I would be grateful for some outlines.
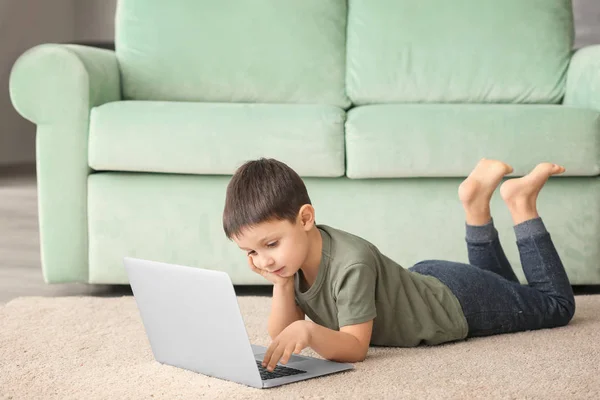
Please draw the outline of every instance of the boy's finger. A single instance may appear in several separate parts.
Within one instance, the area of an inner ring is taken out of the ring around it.
[[[281,347],[283,346],[277,346],[273,352],[273,353],[268,364],[267,369],[270,371],[274,370],[281,357],[283,353],[283,349]]]
[[[253,263],[250,257],[248,257],[248,264],[252,271],[257,272],[257,273],[261,271],[253,264]]]
[[[281,362],[282,364],[286,364],[290,358],[293,350],[293,348],[286,348],[281,358]]]
[[[252,267],[253,272],[254,272],[264,277],[266,277],[266,271],[261,270],[256,267]]]
[[[275,346],[275,342],[272,342],[265,353],[262,364],[264,368],[265,367],[266,367],[271,357],[271,353],[273,352]]]

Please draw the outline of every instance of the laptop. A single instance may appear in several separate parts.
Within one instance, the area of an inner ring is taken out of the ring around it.
[[[137,306],[156,361],[206,375],[258,388],[269,388],[339,372],[354,369],[352,365],[293,354],[286,365],[279,363],[271,373],[261,366],[267,347],[250,344],[230,276],[224,272],[134,258],[125,257],[124,262]]]

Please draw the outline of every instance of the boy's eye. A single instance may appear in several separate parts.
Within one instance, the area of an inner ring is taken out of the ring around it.
[[[278,241],[276,241],[268,244],[267,245],[268,248],[273,248],[277,246],[278,245]],[[251,255],[256,254],[256,252],[252,250],[247,253],[247,255]]]

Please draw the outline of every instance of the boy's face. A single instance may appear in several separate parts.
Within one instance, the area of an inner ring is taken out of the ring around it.
[[[314,210],[311,205],[306,205],[301,208],[295,225],[286,220],[272,220],[261,223],[255,226],[244,229],[238,236],[233,238],[236,243],[251,259],[254,265],[258,268],[285,277],[293,276],[303,265],[307,258],[309,251],[309,238],[308,233],[314,225]]]

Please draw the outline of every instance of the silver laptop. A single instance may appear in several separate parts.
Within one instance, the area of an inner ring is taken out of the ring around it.
[[[139,311],[155,358],[158,362],[258,388],[268,388],[352,369],[353,365],[297,355],[293,355],[285,366],[279,363],[272,373],[260,365],[268,348],[250,344],[232,283],[227,273],[223,272],[126,257],[124,263]]]

